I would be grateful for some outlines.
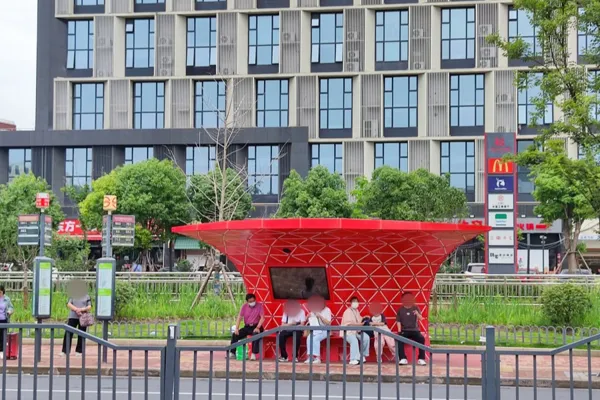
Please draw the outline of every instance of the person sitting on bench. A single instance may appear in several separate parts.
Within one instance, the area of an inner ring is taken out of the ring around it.
[[[306,315],[300,304],[297,300],[290,299],[285,303],[281,326],[293,326],[304,325],[306,322]],[[287,351],[286,345],[289,338],[296,342],[295,343],[293,358],[297,363],[297,358],[300,350],[302,334],[302,331],[286,331],[288,330],[280,332],[279,337],[279,345],[281,357],[279,359],[280,362],[285,362],[290,361]]]
[[[311,326],[327,326],[331,324],[332,316],[332,312],[326,305],[325,300],[322,296],[315,294],[310,297],[307,304],[310,312],[308,316],[308,324]],[[320,356],[320,350],[321,342],[327,338],[327,331],[316,330],[311,332],[305,331],[305,334],[308,333],[306,340],[306,344],[308,352],[308,357],[305,363],[308,364],[312,363],[317,364],[321,363]]]
[[[246,296],[246,302],[242,307],[237,319],[234,332],[231,341],[231,345],[254,334],[258,334],[264,330],[263,325],[265,319],[264,314],[264,310],[262,304],[257,302],[255,294],[249,293]],[[256,355],[259,355],[260,345],[260,341],[252,343],[252,355],[250,359],[252,361],[256,360]],[[230,355],[231,358],[235,359],[235,349],[232,349]],[[240,329],[240,325],[243,319],[244,327]]]
[[[396,319],[399,335],[423,345],[425,344],[425,339],[419,329],[418,322],[424,319],[418,308],[415,305],[415,298],[413,294],[409,292],[405,292],[402,296],[402,306],[398,311]],[[404,343],[399,342],[397,346],[400,365],[408,365],[408,360],[407,360],[404,348]],[[422,349],[418,349],[418,365],[426,366],[425,355],[425,351]]]

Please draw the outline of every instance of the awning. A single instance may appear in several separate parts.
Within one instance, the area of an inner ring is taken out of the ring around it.
[[[175,247],[174,245],[175,250],[201,250],[207,248],[204,244],[197,240],[187,237],[182,236],[178,236],[175,241]]]

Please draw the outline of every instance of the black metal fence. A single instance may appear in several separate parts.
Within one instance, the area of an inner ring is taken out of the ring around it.
[[[3,399],[156,399],[165,400],[188,399],[230,400],[247,399],[387,399],[490,399],[592,399],[598,397],[600,361],[591,344],[600,340],[599,334],[553,350],[510,350],[497,348],[495,328],[490,327],[485,330],[485,345],[479,348],[433,348],[419,344],[385,330],[370,327],[281,327],[261,333],[229,346],[191,346],[181,339],[178,325],[169,325],[166,342],[157,341],[158,345],[117,345],[65,325],[9,324],[0,327],[18,335],[18,352],[16,360],[6,359],[13,354],[6,348],[2,362],[1,391]],[[385,360],[373,357],[374,347],[369,348],[370,356],[365,364],[351,365],[346,362],[351,352],[345,342],[358,331],[371,332],[379,354],[383,351],[381,338],[389,337],[396,346],[404,346],[407,352],[408,365],[399,365],[399,354],[387,349]],[[279,334],[290,330],[304,333],[323,332],[320,362],[310,357],[306,364],[305,346],[314,344],[315,334],[303,340],[293,334],[289,340],[292,350],[290,362],[279,361]],[[61,356],[63,336],[81,335],[83,340],[80,354],[76,354],[76,342]],[[25,330],[37,331],[42,338],[38,345],[27,344],[23,340]],[[425,350],[427,365],[421,365],[417,362],[419,349]],[[247,358],[250,348],[259,349],[255,361]],[[296,339],[302,341],[300,352],[294,355]],[[103,349],[108,351],[107,363],[102,361]],[[234,352],[239,360],[225,355]]]

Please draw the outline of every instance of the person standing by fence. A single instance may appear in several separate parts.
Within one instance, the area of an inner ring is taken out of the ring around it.
[[[264,316],[264,310],[262,304],[257,302],[255,294],[249,293],[246,296],[246,302],[242,307],[238,316],[232,337],[231,342],[232,345],[245,338],[254,334],[258,334],[264,330],[263,325],[265,317]],[[252,343],[252,355],[250,360],[254,361],[260,350],[260,341]],[[235,348],[230,353],[231,358],[235,359]],[[240,329],[240,327],[242,320],[244,323],[244,327]]]
[[[91,299],[87,292],[86,284],[82,281],[74,281],[70,283],[70,297],[68,300],[67,306],[69,310],[69,314],[67,324],[72,327],[80,330],[86,332],[88,326],[82,326],[80,319],[84,313],[88,313],[92,309]],[[62,356],[64,356],[71,351],[72,334],[65,332],[62,349]],[[83,350],[83,339],[79,334],[78,337],[76,347],[76,355],[80,356]]]
[[[0,285],[0,323],[4,324],[10,322],[10,316],[14,313],[14,308],[12,303],[10,299],[5,293],[5,287],[2,285]],[[0,331],[0,337],[1,341],[0,346],[0,359],[4,359],[4,351],[6,344],[7,339],[6,334],[6,329],[2,328]]]

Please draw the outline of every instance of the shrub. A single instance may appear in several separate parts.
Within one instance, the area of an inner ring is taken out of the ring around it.
[[[115,310],[116,318],[122,317],[123,312],[128,304],[133,301],[136,295],[136,290],[129,282],[117,281],[116,284],[116,289]]]
[[[542,295],[542,311],[544,315],[553,325],[560,326],[572,326],[582,321],[593,306],[589,293],[582,287],[567,283],[546,288]]]

